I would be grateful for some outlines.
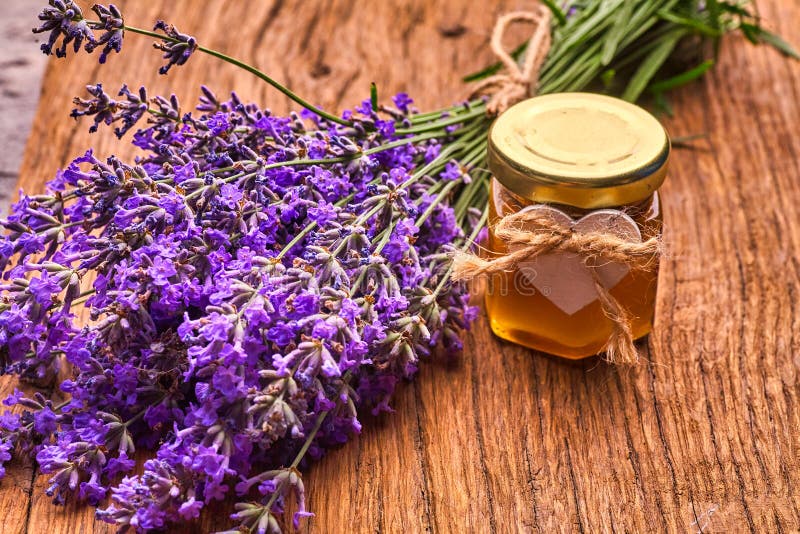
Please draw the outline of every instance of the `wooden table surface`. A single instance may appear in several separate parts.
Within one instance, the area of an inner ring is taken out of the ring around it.
[[[36,36],[30,32],[40,7],[38,2],[27,0],[3,0],[3,15],[0,19],[0,116],[0,197],[0,210],[4,215],[16,193],[17,173],[38,101],[41,80],[48,57],[40,53]]]
[[[572,366],[494,338],[483,318],[468,336],[464,356],[454,362],[433,361],[423,366],[417,380],[402,387],[394,403],[397,413],[367,420],[362,435],[311,468],[307,475],[308,504],[316,514],[306,528],[313,532],[484,532],[579,531],[784,532],[800,530],[800,123],[800,65],[735,37],[726,42],[718,67],[708,78],[673,95],[675,118],[665,122],[674,136],[707,132],[703,150],[676,150],[663,194],[669,254],[661,269],[656,329],[643,347],[645,362],[632,370],[619,370],[594,361]],[[340,109],[366,98],[370,81],[376,82],[382,95],[409,90],[423,110],[450,103],[465,95],[459,76],[491,62],[487,39],[496,14],[532,4],[525,0],[456,0],[314,1],[208,1],[119,2],[131,25],[148,26],[158,17],[174,22],[209,46],[250,61],[328,109]],[[91,145],[100,153],[133,154],[107,131],[91,137],[68,117],[71,97],[89,82],[102,81],[108,88],[145,83],[152,93],[176,92],[188,110],[203,82],[222,94],[235,88],[241,96],[286,112],[288,101],[249,75],[200,55],[161,78],[155,73],[159,58],[147,39],[129,35],[122,57],[112,57],[103,69],[90,56],[49,62],[41,100],[21,170],[21,186],[38,191],[55,170]],[[108,532],[111,528],[93,522],[93,509],[81,506],[53,507],[45,493],[47,476],[37,475],[31,466],[14,465],[0,485],[0,532],[61,533]],[[800,44],[800,4],[793,0],[762,0],[759,7],[768,27]],[[229,527],[226,506],[216,506],[186,531],[199,532]],[[3,378],[0,389],[9,391],[13,383]]]

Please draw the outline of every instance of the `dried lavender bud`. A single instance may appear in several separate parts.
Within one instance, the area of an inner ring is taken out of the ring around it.
[[[155,25],[154,30],[162,30],[166,36],[160,43],[154,43],[154,47],[164,52],[163,58],[167,60],[167,64],[158,69],[160,74],[166,74],[173,65],[183,65],[198,47],[197,40],[193,37],[179,32],[175,26],[160,20]]]
[[[99,18],[99,29],[105,30],[98,39],[87,42],[85,47],[86,51],[92,53],[97,47],[104,46],[99,57],[99,63],[105,63],[109,54],[113,51],[120,53],[124,34],[124,21],[121,13],[115,5],[111,4],[107,7],[96,3],[92,8]]]
[[[99,124],[104,123],[108,125],[118,121],[122,121],[122,126],[115,128],[115,134],[120,138],[138,122],[148,110],[146,89],[142,86],[137,93],[132,93],[125,84],[119,91],[119,96],[125,96],[127,100],[121,101],[113,100],[108,94],[104,92],[101,84],[86,86],[87,91],[95,98],[87,100],[76,97],[73,101],[77,108],[71,112],[71,116],[75,118],[83,116],[94,116],[94,124],[90,127],[89,132],[96,132]]]
[[[41,22],[39,27],[33,29],[34,33],[50,32],[47,43],[41,44],[41,50],[48,55],[54,54],[58,57],[65,57],[67,49],[71,42],[75,52],[79,51],[84,39],[89,43],[94,43],[94,36],[78,5],[72,0],[49,0],[49,6],[44,8],[38,17]],[[60,37],[62,46],[53,49]]]

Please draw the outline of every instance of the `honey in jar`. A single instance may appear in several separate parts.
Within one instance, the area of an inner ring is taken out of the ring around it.
[[[493,227],[501,218],[525,210],[537,210],[562,223],[571,232],[606,232],[637,242],[661,235],[662,217],[658,189],[665,177],[670,149],[669,137],[657,119],[638,106],[610,97],[582,92],[539,96],[512,106],[497,118],[489,133],[488,164],[493,177],[490,192],[488,249],[492,255],[508,254],[508,244],[497,236]],[[542,253],[508,271],[493,274],[488,281],[485,297],[486,310],[493,331],[499,337],[540,351],[576,360],[603,352],[615,326],[599,298],[597,281],[626,312],[633,340],[647,335],[652,328],[657,286],[657,265],[645,270],[597,257],[588,259],[572,252]]]

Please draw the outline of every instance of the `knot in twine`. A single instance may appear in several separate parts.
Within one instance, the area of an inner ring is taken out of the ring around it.
[[[488,77],[477,84],[473,89],[472,96],[488,95],[487,112],[492,115],[501,113],[514,104],[534,94],[537,87],[539,72],[549,51],[551,43],[551,11],[545,6],[539,5],[537,10],[512,12],[499,17],[493,31],[490,43],[491,48],[505,68],[506,72]],[[533,32],[528,42],[521,68],[503,45],[503,38],[508,27],[515,22],[529,22],[534,24]]]
[[[596,231],[587,233],[576,232],[544,213],[531,210],[511,214],[499,220],[493,228],[495,236],[506,244],[508,252],[489,259],[465,252],[455,253],[452,277],[454,281],[467,281],[482,275],[491,275],[515,270],[523,262],[528,261],[544,253],[567,252],[579,255],[591,273],[601,306],[613,325],[612,332],[604,349],[606,360],[611,363],[624,364],[638,363],[638,353],[635,347],[629,314],[601,282],[594,267],[602,261],[624,263],[632,270],[649,271],[656,269],[663,246],[659,238],[653,237],[641,242],[629,241],[614,234]]]

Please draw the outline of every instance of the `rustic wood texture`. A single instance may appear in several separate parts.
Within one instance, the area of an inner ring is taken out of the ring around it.
[[[661,271],[656,330],[642,347],[646,362],[624,372],[593,360],[574,366],[495,339],[482,318],[468,336],[464,356],[453,362],[432,361],[423,367],[416,382],[403,386],[394,403],[397,414],[366,420],[363,434],[307,471],[308,504],[317,515],[306,524],[309,532],[527,532],[579,531],[786,532],[800,530],[800,131],[800,64],[735,38],[727,41],[717,69],[706,79],[673,95],[676,117],[666,122],[673,136],[708,132],[700,150],[676,150],[671,175],[663,190],[669,253]],[[157,17],[175,22],[209,46],[250,61],[328,109],[342,109],[368,96],[368,82],[376,82],[383,96],[407,89],[424,109],[453,102],[465,94],[458,77],[492,61],[486,42],[496,13],[532,5],[524,0],[380,1],[176,1],[120,2],[130,24],[147,27]],[[247,74],[199,55],[164,78],[154,73],[158,59],[148,39],[130,35],[122,57],[113,57],[102,70],[91,57],[51,61],[21,172],[21,186],[36,191],[55,170],[91,145],[100,153],[133,154],[107,131],[90,138],[85,126],[67,119],[71,96],[88,82],[146,84],[153,94],[175,92],[187,106],[196,100],[197,86],[206,82],[221,94],[235,88],[244,99],[262,102],[283,113],[288,101]],[[15,466],[0,484],[0,532],[108,532],[110,528],[92,522],[92,509],[82,507],[54,508],[44,494],[47,476],[35,475],[31,466]],[[792,0],[763,0],[759,7],[768,27],[800,44],[800,4]],[[217,506],[188,530],[199,532],[229,527],[225,506]]]
[[[3,5],[3,15],[0,19],[0,108],[0,146],[4,147],[0,153],[0,209],[4,214],[13,198],[18,177],[17,173],[37,106],[41,80],[47,60],[35,43],[37,39],[30,31],[36,19],[39,7],[38,3],[27,0],[4,0]]]

